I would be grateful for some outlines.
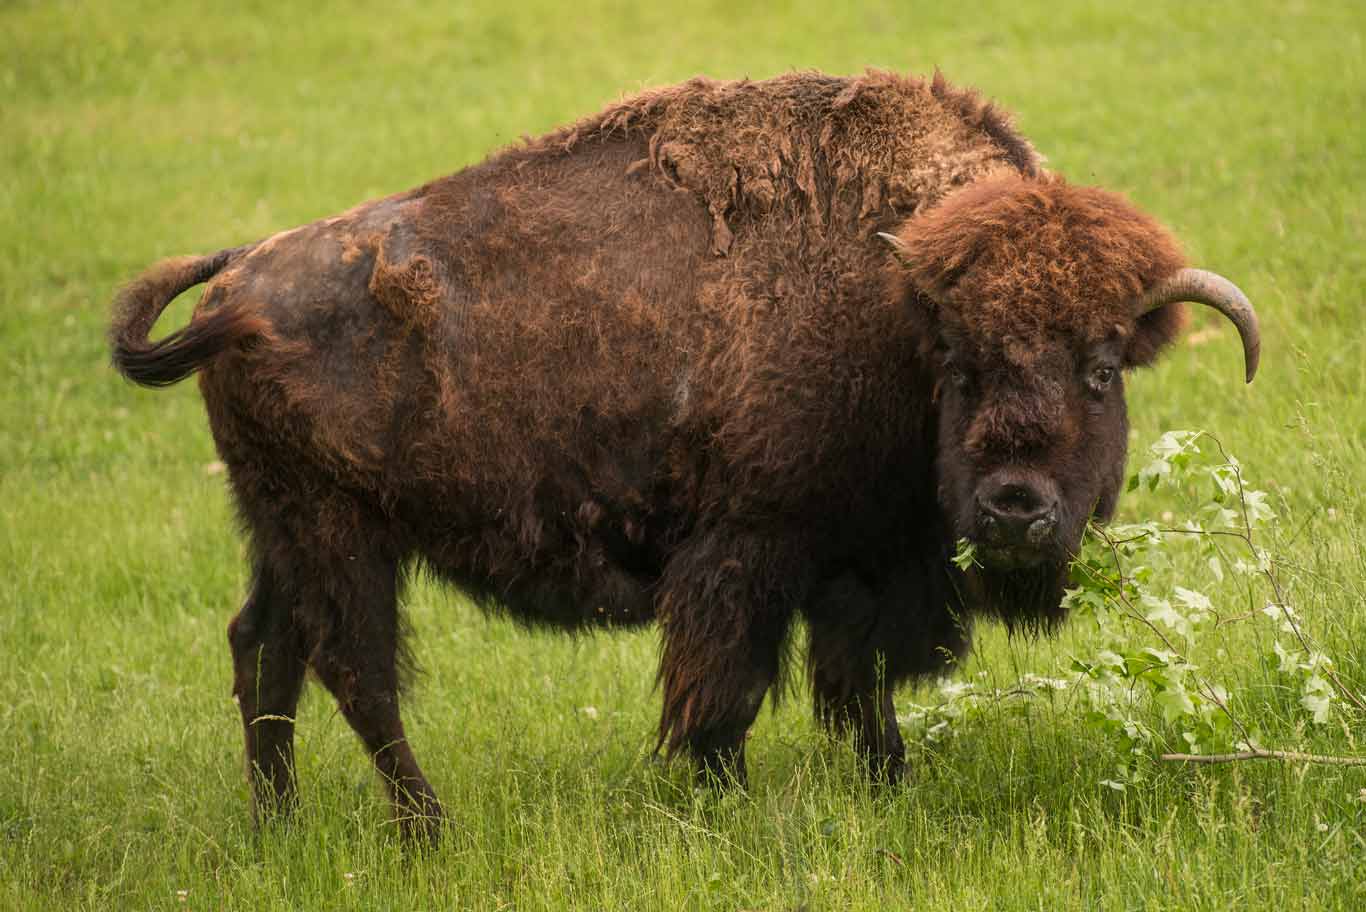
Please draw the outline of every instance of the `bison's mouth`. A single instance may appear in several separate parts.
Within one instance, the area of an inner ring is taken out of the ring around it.
[[[1030,546],[1004,546],[995,544],[977,543],[977,559],[986,567],[995,570],[1006,571],[1027,569],[1058,562],[1056,549]]]

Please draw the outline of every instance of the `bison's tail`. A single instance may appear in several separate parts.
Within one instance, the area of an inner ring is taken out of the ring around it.
[[[113,364],[120,373],[138,384],[155,387],[174,384],[200,368],[231,344],[245,337],[259,333],[265,327],[260,318],[234,307],[223,307],[200,315],[186,326],[155,342],[148,340],[151,328],[167,305],[182,292],[211,278],[232,260],[251,247],[247,246],[220,251],[212,255],[180,257],[165,260],[153,266],[121,290],[114,301],[110,337]]]

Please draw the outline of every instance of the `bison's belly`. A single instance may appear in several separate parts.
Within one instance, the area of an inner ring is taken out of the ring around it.
[[[661,571],[661,557],[656,542],[647,540],[619,510],[605,505],[600,497],[576,512],[557,507],[541,497],[529,497],[502,507],[481,503],[469,490],[457,493],[447,490],[425,506],[406,510],[408,529],[421,559],[439,575],[470,595],[488,610],[508,613],[524,623],[572,628],[595,625],[631,626],[653,618],[653,590]]]
[[[679,452],[687,448],[669,420],[670,405],[663,403],[603,414],[607,407],[563,402],[562,418],[532,422],[530,411],[509,399],[426,424],[408,446],[399,513],[427,564],[490,604],[496,603],[524,621],[570,626],[638,623],[653,617],[652,594],[670,548],[686,532],[688,473],[678,470]]]

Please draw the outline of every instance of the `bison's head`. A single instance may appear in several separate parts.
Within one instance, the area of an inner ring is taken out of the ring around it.
[[[937,465],[940,506],[953,535],[975,542],[983,568],[968,579],[979,590],[976,600],[1010,618],[1046,619],[1055,616],[1066,567],[1090,518],[1107,519],[1113,511],[1123,477],[1127,437],[1124,371],[1150,363],[1181,327],[1183,300],[1211,304],[1232,318],[1243,337],[1249,381],[1256,367],[1258,340],[1255,316],[1238,289],[1215,275],[1185,268],[1178,246],[1162,227],[1117,194],[1069,185],[1060,178],[1009,176],[978,181],[902,225],[892,240],[898,263],[894,278],[918,325],[922,360],[933,371],[938,422]]]

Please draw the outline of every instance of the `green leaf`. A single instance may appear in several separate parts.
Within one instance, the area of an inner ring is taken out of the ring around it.
[[[976,545],[965,538],[960,538],[957,543],[956,551],[951,560],[961,570],[965,572],[973,566],[980,566],[977,557]]]
[[[1184,637],[1189,638],[1192,632],[1190,622],[1185,615],[1175,609],[1169,601],[1146,595],[1140,600],[1144,607],[1148,609],[1144,618],[1151,623],[1160,624],[1174,631]]]
[[[1278,663],[1277,670],[1282,673],[1292,673],[1299,670],[1298,653],[1286,650],[1277,639],[1273,644],[1273,650],[1278,659]]]
[[[1326,723],[1329,719],[1333,694],[1331,686],[1325,679],[1316,674],[1312,674],[1304,683],[1303,693],[1300,702],[1303,707],[1310,712],[1313,720],[1317,724]]]
[[[1195,703],[1191,695],[1184,686],[1173,686],[1156,693],[1154,698],[1156,705],[1161,709],[1165,722],[1173,722],[1184,716],[1194,715],[1196,711]]]
[[[1312,720],[1319,725],[1328,721],[1331,708],[1331,696],[1307,693],[1301,697],[1301,705],[1312,714]]]

